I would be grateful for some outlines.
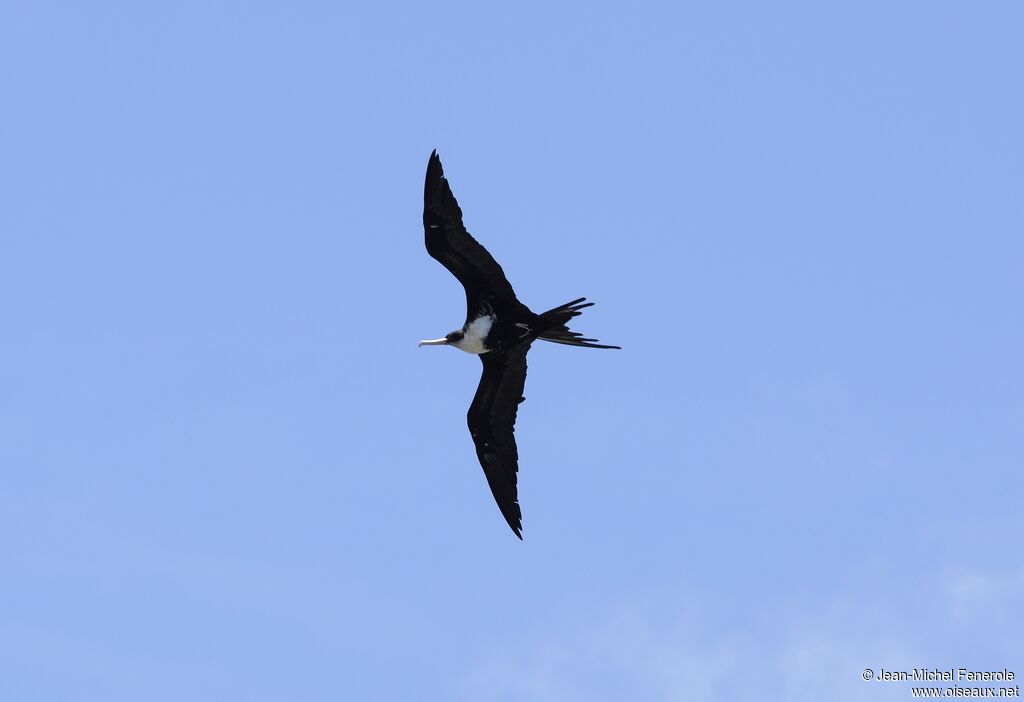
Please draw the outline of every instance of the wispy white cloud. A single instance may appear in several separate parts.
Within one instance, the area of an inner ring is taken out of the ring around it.
[[[667,626],[653,620],[648,612],[632,607],[603,612],[598,619],[567,633],[545,632],[532,641],[521,641],[514,655],[496,654],[485,657],[467,677],[462,690],[467,700],[514,700],[529,699],[544,702],[603,699],[698,700],[714,699],[716,689],[737,663],[727,640],[719,640],[706,647],[695,646],[692,635],[678,621]]]
[[[480,656],[458,690],[465,700],[530,700],[563,702],[641,699],[655,702],[748,699],[771,700],[827,699],[836,701],[903,700],[910,694],[907,683],[861,679],[864,668],[898,670],[954,664],[942,644],[948,639],[934,635],[937,624],[922,620],[920,612],[899,599],[848,589],[823,602],[779,602],[756,621],[715,631],[710,623],[727,620],[713,605],[699,606],[700,597],[681,598],[692,603],[684,609],[668,601],[650,601],[625,607],[608,607],[584,623],[558,630],[542,629],[504,649]],[[1009,575],[966,571],[953,575],[934,575],[918,594],[939,609],[1000,607],[1008,601],[1024,602],[1024,578],[1018,570]],[[1000,669],[1016,661],[992,660],[991,667]],[[990,599],[997,592],[1002,602]]]
[[[1024,567],[1003,571],[987,571],[963,568],[949,572],[944,577],[944,587],[954,613],[959,620],[968,620],[981,611],[1016,603],[1018,606],[1024,598]]]

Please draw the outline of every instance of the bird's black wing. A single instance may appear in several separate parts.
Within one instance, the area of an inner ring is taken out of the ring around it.
[[[476,447],[476,451],[493,495],[504,517],[516,535],[521,539],[521,512],[517,497],[518,454],[514,436],[514,428],[519,404],[525,399],[523,395],[527,368],[526,359],[529,344],[520,344],[505,352],[488,352],[480,355],[483,365],[483,372],[479,386],[467,416],[469,429]]]
[[[461,210],[444,175],[442,165],[436,151],[430,155],[425,181],[423,222],[425,230],[425,242],[428,253],[446,267],[465,287],[467,299],[467,321],[481,313],[481,302],[486,300],[498,314],[516,311],[523,306],[517,300],[513,289],[500,266],[483,246],[470,235],[463,224]]]

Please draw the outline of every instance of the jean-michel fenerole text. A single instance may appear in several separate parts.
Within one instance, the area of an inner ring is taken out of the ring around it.
[[[916,668],[911,671],[901,671],[880,669],[875,680],[882,681],[950,681],[954,682],[977,681],[1011,681],[1015,679],[1015,672],[1005,669],[994,671],[974,671],[963,668],[935,669]]]

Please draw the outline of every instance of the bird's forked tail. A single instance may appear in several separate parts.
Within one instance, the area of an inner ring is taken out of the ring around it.
[[[590,302],[585,302],[586,298],[580,298],[538,315],[553,325],[541,334],[537,338],[550,342],[583,347],[606,349],[622,349],[618,346],[598,344],[596,339],[582,337],[579,333],[569,330],[566,324],[569,320],[581,314],[581,310],[594,304]]]

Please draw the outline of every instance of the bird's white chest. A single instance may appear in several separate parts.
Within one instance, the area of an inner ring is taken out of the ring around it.
[[[454,344],[457,348],[468,353],[479,355],[488,351],[484,344],[486,338],[493,324],[495,317],[488,315],[483,315],[475,319],[465,328],[463,338]]]

